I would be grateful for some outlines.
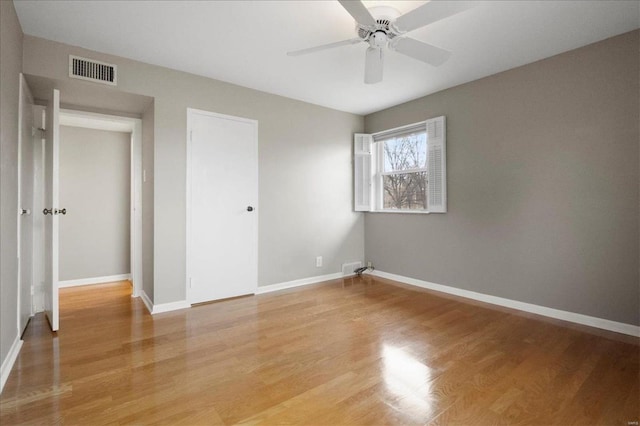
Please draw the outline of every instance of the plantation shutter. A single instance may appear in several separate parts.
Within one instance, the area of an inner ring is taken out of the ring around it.
[[[372,157],[371,152],[373,139],[371,135],[367,134],[360,134],[358,133],[354,135],[354,211],[371,211],[372,199],[371,177],[372,163]]]
[[[428,192],[427,197],[428,211],[432,213],[446,213],[447,209],[446,167],[446,124],[445,117],[441,116],[426,121],[428,156]]]

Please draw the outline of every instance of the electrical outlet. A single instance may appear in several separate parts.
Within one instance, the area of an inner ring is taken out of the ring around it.
[[[316,259],[316,267],[322,267],[323,265],[323,257],[321,256],[317,256]]]

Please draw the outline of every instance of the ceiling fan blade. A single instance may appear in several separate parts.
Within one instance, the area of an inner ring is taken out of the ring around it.
[[[383,73],[383,51],[381,48],[377,48],[369,47],[366,52],[365,65],[365,84],[374,84],[382,81]]]
[[[360,0],[339,0],[340,3],[346,10],[356,21],[359,24],[366,26],[376,26],[376,21],[373,17],[369,11]]]
[[[414,39],[402,37],[397,37],[390,42],[390,46],[393,50],[433,66],[438,66],[444,63],[451,56],[451,52],[423,42]]]
[[[355,39],[350,39],[318,46],[299,50],[288,52],[287,53],[288,56],[298,56],[316,52],[337,47],[359,43],[364,40],[357,38],[353,38]]]
[[[416,8],[397,18],[393,24],[393,29],[402,34],[427,25],[456,14],[463,12],[476,6],[473,1],[438,1],[432,0],[425,4]]]

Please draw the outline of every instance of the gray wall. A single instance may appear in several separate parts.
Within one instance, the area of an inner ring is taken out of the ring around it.
[[[639,287],[639,78],[639,31],[635,31],[528,65],[421,98],[365,117],[365,131],[374,132],[446,114],[447,120],[448,213],[428,215],[367,214],[365,222],[365,255],[379,270],[469,290],[632,324],[640,324]]]
[[[131,134],[127,133],[74,127],[60,126],[60,206],[67,209],[66,215],[60,217],[59,264],[60,281],[110,276],[130,273],[130,181]]]
[[[364,220],[362,215],[352,211],[352,185],[351,156],[352,134],[363,130],[363,117],[309,104],[206,78],[91,51],[25,35],[23,65],[25,73],[70,82],[68,75],[68,55],[72,54],[118,64],[118,90],[154,97],[153,220],[154,266],[153,271],[153,302],[157,304],[184,300],[186,296],[185,274],[186,172],[186,111],[189,107],[259,120],[259,285],[265,285],[341,271],[341,262],[362,259],[364,254]],[[316,255],[325,256],[323,268],[315,268]]]
[[[144,174],[144,180],[142,183],[142,270],[143,290],[152,302],[154,294],[154,266],[153,262],[154,242],[154,217],[153,204],[154,200],[153,196],[154,148],[154,104],[152,101],[149,106],[144,112],[142,119],[142,166]]]
[[[4,362],[13,342],[18,335],[17,317],[18,273],[17,250],[17,185],[19,82],[19,75],[22,65],[23,50],[22,46],[23,34],[15,12],[13,2],[0,1],[0,364]]]

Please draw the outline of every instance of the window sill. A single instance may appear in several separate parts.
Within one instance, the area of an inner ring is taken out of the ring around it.
[[[372,210],[368,213],[382,213],[401,214],[430,214],[430,212],[425,210]]]

